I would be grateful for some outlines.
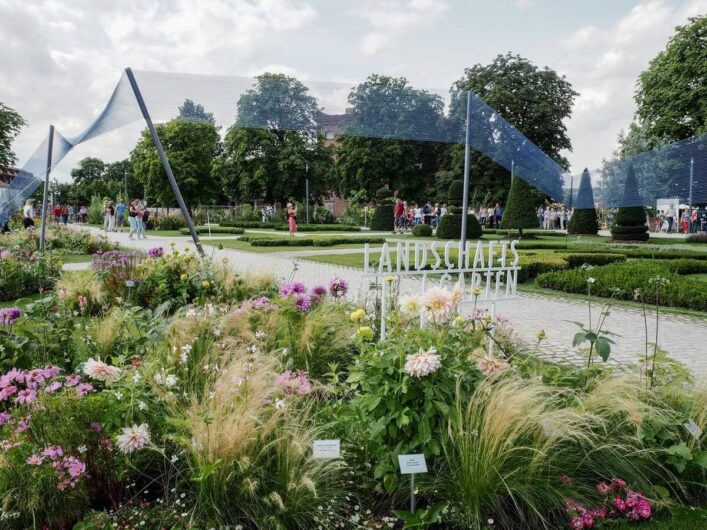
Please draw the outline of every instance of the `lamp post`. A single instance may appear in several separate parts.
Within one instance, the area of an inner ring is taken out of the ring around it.
[[[573,176],[574,175],[570,174],[570,184],[569,203],[569,208],[570,212],[572,210],[573,190]]]
[[[309,208],[309,165],[305,164],[306,181],[305,182],[306,205],[306,222],[308,225],[310,221]]]

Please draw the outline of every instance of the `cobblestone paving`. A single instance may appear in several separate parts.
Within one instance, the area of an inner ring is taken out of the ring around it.
[[[586,358],[582,352],[572,347],[572,339],[578,328],[573,322],[588,322],[587,302],[520,293],[517,299],[497,302],[497,312],[508,318],[519,339],[528,344],[535,344],[534,333],[539,329],[545,329],[547,336],[540,349],[553,359],[576,364],[586,362]],[[349,280],[353,299],[365,298],[370,282],[359,269],[299,259],[296,255],[301,253],[255,253],[231,249],[219,249],[205,244],[206,254],[220,259],[226,257],[233,268],[242,272],[267,272],[279,279],[293,278],[310,285],[327,282],[336,275]],[[671,353],[672,357],[684,363],[700,378],[707,378],[707,318],[668,314],[660,316],[659,346]],[[645,352],[645,326],[642,310],[616,306],[606,320],[605,329],[618,334],[609,363],[632,364]],[[111,239],[126,247],[145,249],[155,246],[167,247],[173,241],[179,250],[194,246],[186,238],[151,237],[145,240],[128,241],[126,234],[111,234]],[[413,280],[405,280],[400,291],[419,291]],[[648,313],[648,330],[652,337],[655,331],[655,315]],[[596,304],[593,313],[593,321],[597,319],[600,305]],[[323,249],[320,254],[332,254],[332,249]]]

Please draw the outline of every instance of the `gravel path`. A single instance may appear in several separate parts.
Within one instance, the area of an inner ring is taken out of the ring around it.
[[[572,347],[572,339],[578,328],[573,322],[586,322],[588,317],[587,303],[575,300],[521,293],[517,299],[497,302],[497,312],[508,318],[519,339],[529,344],[535,344],[534,334],[539,329],[545,329],[548,338],[543,343],[541,349],[554,359],[575,363],[587,362],[582,352]],[[257,253],[225,248],[220,250],[213,246],[203,245],[207,255],[220,259],[227,258],[233,268],[242,272],[254,271],[271,273],[278,279],[296,278],[308,285],[325,283],[337,275],[350,281],[352,297],[364,297],[369,289],[369,279],[363,277],[363,270],[299,259],[301,257],[319,254],[354,253],[361,250],[328,249],[269,253]],[[660,316],[659,346],[671,353],[672,357],[684,363],[700,378],[707,378],[707,314],[704,318],[669,314]],[[610,363],[633,363],[645,352],[645,327],[643,313],[637,309],[615,306],[607,318],[605,328],[619,335],[612,349]],[[145,240],[128,241],[127,234],[111,234],[110,239],[125,247],[145,250],[154,246],[168,247],[173,241],[178,249],[193,248],[191,242],[183,238],[149,237]],[[415,280],[405,280],[400,291],[416,291]],[[655,316],[648,313],[648,328],[651,337],[655,328]],[[595,304],[593,320],[598,316],[599,304]]]

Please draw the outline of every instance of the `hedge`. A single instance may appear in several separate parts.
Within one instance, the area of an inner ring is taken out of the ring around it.
[[[235,227],[256,229],[258,228],[267,229],[271,229],[276,227],[276,223],[272,222],[252,221],[221,221],[219,224],[224,227]],[[288,226],[283,224],[282,226],[284,227]]]
[[[432,237],[433,233],[432,227],[426,224],[418,224],[413,227],[412,231],[412,235],[418,237]]]
[[[534,201],[533,187],[522,178],[513,178],[501,221],[501,227],[504,229],[516,229],[521,232],[525,229],[537,229],[539,224],[537,213],[537,207]]]
[[[595,266],[601,266],[613,263],[626,261],[626,256],[622,254],[602,253],[578,253],[574,254],[568,254],[563,256],[567,264],[570,269],[581,267],[585,264]]]
[[[394,229],[394,205],[390,203],[386,203],[377,205],[369,228],[373,231],[388,231],[392,232]]]
[[[296,238],[249,238],[245,240],[255,247],[302,246],[328,247],[331,246],[345,244],[381,244],[385,243],[385,238],[365,237],[359,237],[355,238],[334,238],[318,239]]]
[[[534,279],[540,274],[555,271],[567,269],[567,263],[562,256],[554,254],[539,254],[537,255],[521,255],[519,264],[521,268],[518,275],[518,282],[522,283]]]
[[[219,226],[197,226],[196,228],[197,234],[205,235],[212,234],[222,234],[239,235],[244,233],[244,229],[239,227]],[[186,235],[190,235],[188,228],[182,228],[179,233]]]
[[[452,239],[459,240],[461,233],[461,229],[462,215],[449,213],[442,216],[438,225],[436,235],[440,239]],[[478,220],[474,215],[467,215],[467,224],[466,235],[467,239],[477,239],[481,238],[483,232]]]
[[[695,243],[697,244],[702,243],[707,243],[707,233],[703,232],[699,233],[691,234],[686,238],[685,242],[688,243]]]
[[[650,302],[655,300],[656,283],[649,281],[658,276],[667,278],[671,283],[661,291],[660,301],[663,306],[680,307],[700,311],[707,311],[707,283],[690,279],[683,275],[707,272],[707,262],[701,260],[677,259],[675,260],[634,260],[606,265],[589,270],[579,268],[545,273],[538,276],[535,282],[538,286],[570,293],[587,294],[587,279],[591,276],[596,280],[592,285],[592,294],[602,297],[611,297],[613,288],[621,289],[620,293],[615,296],[621,299],[633,300],[635,289],[640,288],[646,300]]]
[[[592,208],[590,209],[575,209],[570,219],[568,226],[568,234],[595,235],[598,233],[598,223],[596,210]]]
[[[339,224],[301,224],[297,226],[297,232],[309,232],[332,231],[361,231],[360,226]],[[273,229],[280,231],[287,231],[289,226],[282,224],[284,225],[275,225]]]

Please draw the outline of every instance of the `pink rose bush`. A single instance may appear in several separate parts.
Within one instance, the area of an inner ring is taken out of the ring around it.
[[[625,519],[631,522],[646,521],[651,519],[653,514],[653,505],[650,500],[641,493],[631,490],[623,479],[615,478],[608,482],[602,481],[596,485],[597,492],[604,498],[603,505],[597,508],[587,509],[579,503],[570,499],[565,499],[565,508],[570,518],[569,526],[574,530],[582,530],[592,528],[605,519]]]

